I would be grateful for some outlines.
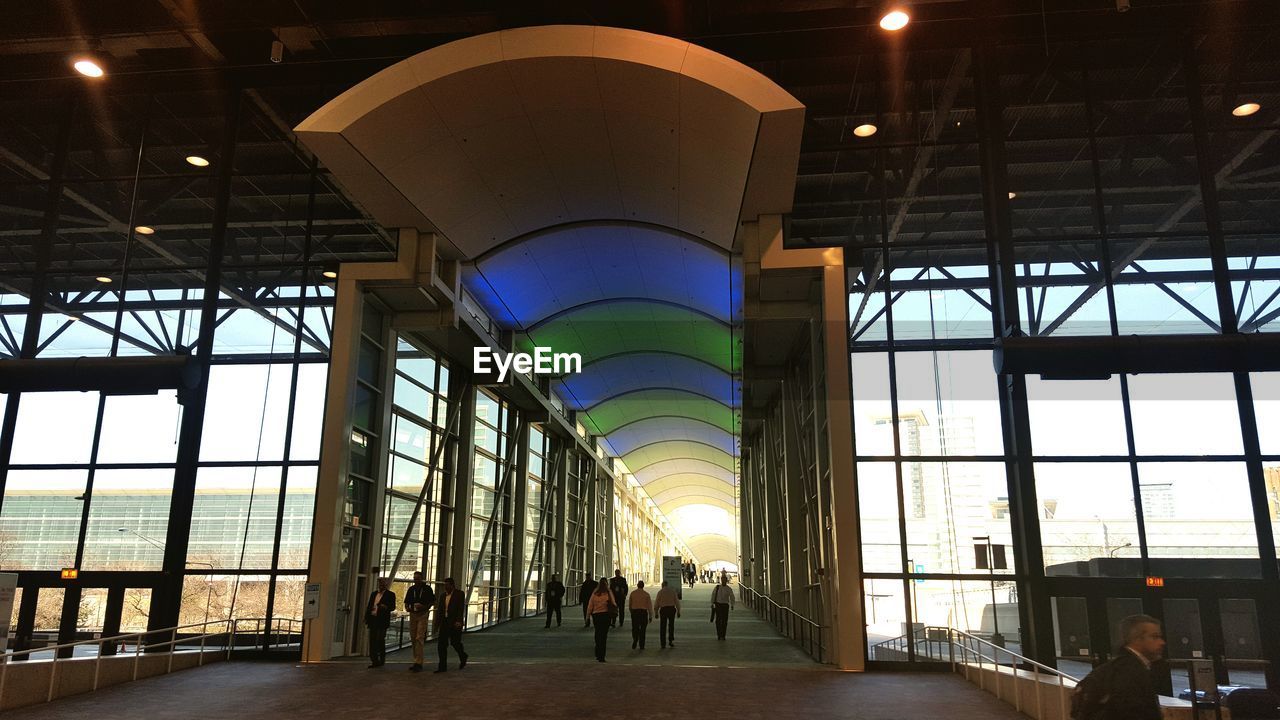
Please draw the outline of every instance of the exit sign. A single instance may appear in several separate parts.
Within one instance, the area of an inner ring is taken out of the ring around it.
[[[1149,587],[1164,587],[1164,578],[1159,576],[1146,576],[1146,585]]]
[[[63,568],[61,571],[61,579],[66,580],[74,580],[78,578],[78,569],[74,568]]]

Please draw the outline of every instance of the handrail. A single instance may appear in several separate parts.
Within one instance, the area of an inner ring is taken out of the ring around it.
[[[1078,678],[1027,657],[976,635],[950,627],[926,626],[895,638],[876,643],[872,649],[882,647],[905,651],[909,645],[918,652],[918,637],[922,635],[927,658],[933,659],[930,643],[946,644],[949,657],[936,659],[949,661],[953,672],[962,672],[967,681],[975,682],[969,673],[976,662],[978,672],[976,684],[983,690],[987,690],[986,664],[990,663],[994,678],[993,694],[1004,701],[1003,686],[1007,681],[1002,666],[1012,669],[1013,695],[1012,703],[1017,711],[1024,712],[1019,682],[1026,679],[1024,667],[1029,667],[1034,690],[1035,712],[1024,711],[1036,718],[1044,718],[1044,700],[1040,675],[1056,678],[1058,709],[1058,717],[1066,718],[1069,704],[1067,680],[1071,681],[1073,686],[1079,682]],[[1000,653],[1008,655],[1007,663],[1000,660]],[[981,651],[988,648],[991,655]]]
[[[783,635],[797,642],[808,654],[819,662],[823,662],[825,647],[823,633],[826,626],[802,615],[790,607],[781,604],[769,597],[739,582],[738,584],[744,604],[756,610],[758,616],[770,623]]]

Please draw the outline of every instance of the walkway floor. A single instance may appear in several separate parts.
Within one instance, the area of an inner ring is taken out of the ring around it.
[[[811,659],[793,643],[786,640],[751,610],[741,605],[731,612],[726,641],[716,639],[710,608],[711,585],[699,584],[692,589],[685,587],[681,615],[675,626],[676,648],[661,649],[657,623],[649,624],[645,650],[631,650],[632,630],[629,616],[624,627],[611,629],[606,662],[632,665],[735,667],[783,667],[806,670],[823,670],[827,668]],[[480,632],[465,634],[464,643],[473,664],[579,663],[594,664],[594,630],[585,627],[580,606],[571,606],[563,614],[563,626],[546,629],[544,616],[508,622]],[[388,655],[388,664],[412,663],[411,652],[406,649]],[[437,660],[433,644],[426,653],[427,664],[433,667]],[[451,650],[451,665],[457,662]]]
[[[382,670],[366,670],[364,660],[298,664],[237,662],[216,664],[5,713],[6,720],[136,720],[139,716],[168,720],[233,717],[244,720],[446,717],[453,719],[611,717],[653,720],[737,720],[802,715],[808,720],[926,720],[1013,719],[1021,717],[1014,710],[955,676],[943,673],[841,673],[814,662],[742,606],[731,615],[727,641],[716,641],[708,607],[709,588],[705,586],[687,592],[683,617],[676,623],[676,649],[657,650],[656,628],[644,653],[630,650],[630,626],[612,632],[608,664],[596,664],[592,655],[592,632],[581,627],[580,615],[566,617],[563,627],[544,630],[542,618],[514,622],[464,637],[472,661],[460,672],[452,656],[448,674],[409,674],[407,652],[394,653]]]

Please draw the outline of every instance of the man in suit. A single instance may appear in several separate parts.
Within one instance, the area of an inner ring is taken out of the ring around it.
[[[626,580],[622,575],[620,569],[615,569],[615,575],[610,581],[609,586],[617,607],[617,626],[622,628],[626,611],[627,598],[630,588]],[[613,626],[612,620],[609,626]]]
[[[413,576],[414,584],[406,591],[405,602],[405,608],[410,614],[410,628],[414,661],[409,670],[413,672],[419,672],[423,670],[425,640],[427,635],[430,611],[435,603],[434,591],[424,580],[423,572],[415,572]]]
[[[1093,671],[1078,687],[1077,698],[1073,698],[1073,711],[1084,717],[1101,720],[1159,720],[1162,715],[1151,673],[1151,664],[1162,658],[1166,646],[1160,622],[1149,615],[1134,615],[1122,619],[1119,631],[1125,645],[1118,650],[1116,657]]]
[[[551,579],[546,588],[547,611],[546,628],[550,628],[551,624],[552,615],[554,612],[557,627],[561,626],[561,609],[563,598],[566,592],[566,588],[559,578],[559,574],[553,574]]]
[[[713,609],[712,618],[716,625],[716,632],[719,640],[726,640],[727,624],[730,610],[735,604],[735,596],[728,584],[728,577],[727,574],[721,576],[721,583],[714,588],[712,596]]]
[[[591,596],[597,586],[597,582],[593,578],[591,573],[586,573],[584,581],[580,587],[579,592],[579,601],[581,605],[584,619],[584,627],[591,627],[591,619],[588,614],[588,607]]]
[[[464,593],[455,586],[453,578],[446,578],[437,605],[435,616],[435,624],[438,630],[438,650],[439,664],[435,673],[443,673],[447,671],[447,661],[448,649],[451,644],[459,658],[459,670],[465,668],[468,658],[461,641],[467,602]]]
[[[386,632],[390,624],[391,612],[396,606],[396,594],[389,589],[389,579],[380,577],[377,581],[377,589],[369,596],[365,613],[365,623],[369,631],[369,655],[371,662],[369,668],[383,667],[385,660]]]

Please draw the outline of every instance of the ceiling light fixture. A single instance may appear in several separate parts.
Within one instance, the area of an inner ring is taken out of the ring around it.
[[[1239,105],[1232,110],[1232,114],[1237,117],[1245,117],[1250,116],[1258,112],[1261,108],[1260,104],[1252,102]]]
[[[73,68],[79,73],[87,77],[96,78],[104,76],[105,72],[101,66],[94,60],[88,57],[79,57],[73,61]]]
[[[338,272],[331,270],[326,270],[322,272],[322,276],[329,279],[336,279],[338,276]]]
[[[195,167],[206,167],[210,164],[208,160],[203,157],[196,155],[190,155],[185,158],[186,162]]]
[[[1009,190],[1008,195],[1008,199],[1012,200],[1016,198],[1017,197],[1017,193]]]
[[[910,21],[910,16],[904,11],[900,9],[895,9],[888,12],[881,17],[879,21],[879,26],[886,31],[898,31],[905,27]]]
[[[142,235],[151,235],[155,233],[154,228],[144,225],[140,225],[135,227],[135,233]]]
[[[95,279],[101,283],[112,283],[112,278],[105,276],[99,276]]]
[[[874,135],[878,129],[874,124],[863,124],[856,127],[853,131],[856,136],[864,138]]]

